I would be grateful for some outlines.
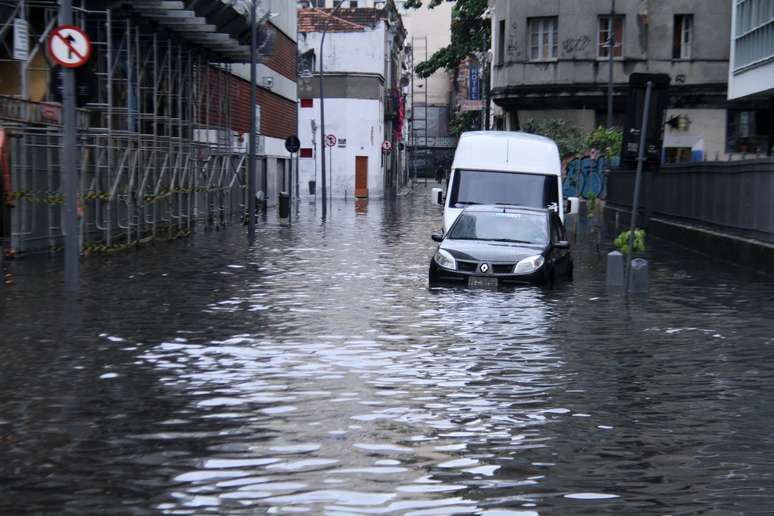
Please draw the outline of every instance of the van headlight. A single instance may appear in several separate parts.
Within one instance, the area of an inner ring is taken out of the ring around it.
[[[435,262],[441,267],[451,270],[456,270],[456,261],[452,255],[447,251],[440,249],[438,249],[435,254],[434,257]]]
[[[518,262],[514,268],[513,273],[516,274],[529,274],[534,272],[544,265],[546,259],[541,255],[536,255],[524,259]]]

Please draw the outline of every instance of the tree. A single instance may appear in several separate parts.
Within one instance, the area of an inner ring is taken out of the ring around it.
[[[423,78],[428,77],[440,69],[453,70],[469,56],[477,52],[488,50],[490,43],[491,26],[490,21],[482,17],[487,9],[488,0],[456,0],[452,13],[451,32],[451,44],[435,52],[428,60],[418,64],[415,68],[416,74]],[[407,0],[404,7],[417,9],[423,6],[423,0]],[[433,8],[443,3],[446,0],[428,0],[428,8]]]
[[[571,156],[575,157],[584,152],[586,148],[584,135],[582,130],[572,122],[561,119],[549,119],[541,120],[529,119],[523,124],[522,129],[525,132],[539,135],[547,137],[555,141],[559,148],[560,153],[563,158]]]

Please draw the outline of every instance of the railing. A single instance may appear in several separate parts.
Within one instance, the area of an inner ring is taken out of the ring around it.
[[[774,159],[757,159],[744,161],[711,162],[665,165],[656,174],[646,174],[641,204],[651,210],[654,215],[662,215],[743,230],[774,234],[774,206],[770,200],[774,191]],[[631,206],[634,178],[634,171],[612,171],[608,179],[608,202],[624,206]]]

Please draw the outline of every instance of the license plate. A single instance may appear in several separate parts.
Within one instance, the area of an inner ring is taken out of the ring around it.
[[[498,278],[483,277],[471,276],[468,281],[468,286],[475,288],[497,288],[498,284]]]

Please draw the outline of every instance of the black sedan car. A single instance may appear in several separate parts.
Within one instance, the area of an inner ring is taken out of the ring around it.
[[[557,214],[551,210],[501,205],[475,205],[467,208],[461,213],[446,235],[432,235],[433,240],[440,243],[430,263],[429,278],[431,286],[439,284],[452,284],[491,288],[521,283],[552,284],[561,277],[572,279],[573,263],[563,224]]]

